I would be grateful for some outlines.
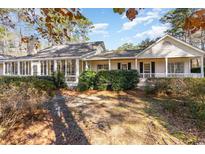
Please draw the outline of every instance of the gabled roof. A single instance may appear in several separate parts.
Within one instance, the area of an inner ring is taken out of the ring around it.
[[[73,57],[78,58],[76,57],[80,58],[87,55],[100,51],[100,52],[104,52],[105,51],[105,47],[104,42],[100,41],[96,42],[80,43],[75,43],[63,45],[61,45],[49,47],[39,51],[37,54],[25,56],[19,57],[14,58],[17,59],[36,59],[49,58],[64,57],[68,57],[72,58]]]
[[[147,52],[153,47],[157,45],[158,43],[167,38],[168,38],[177,42],[189,48],[198,53],[199,56],[204,55],[205,55],[205,51],[202,50],[187,43],[168,34],[167,34],[161,38],[151,45],[145,49],[140,53],[137,55],[135,56],[138,57],[139,57],[143,54]],[[187,52],[186,50],[185,52]],[[181,56],[183,56],[182,54]]]
[[[115,50],[115,51],[100,53],[102,54],[98,54],[91,56],[90,56],[85,59],[89,60],[93,60],[104,59],[113,59],[128,58],[136,58],[134,57],[142,51],[143,50]]]

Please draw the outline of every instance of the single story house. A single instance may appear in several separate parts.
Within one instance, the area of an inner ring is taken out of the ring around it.
[[[8,57],[0,58],[0,75],[15,76],[47,76],[51,75],[54,71],[60,71],[64,73],[66,80],[69,85],[76,85],[78,82],[78,78],[81,72],[85,70],[90,69],[96,71],[104,70],[125,69],[136,69],[140,72],[140,77],[144,78],[153,77],[194,77],[199,78],[204,77],[204,60],[205,52],[202,50],[197,48],[174,37],[167,34],[163,37],[147,48],[143,50],[136,50],[114,51],[111,52],[106,50],[103,42],[79,43],[55,46],[44,49],[38,52],[37,54],[20,57]],[[196,58],[200,59],[200,63],[201,73],[191,73],[191,61]]]

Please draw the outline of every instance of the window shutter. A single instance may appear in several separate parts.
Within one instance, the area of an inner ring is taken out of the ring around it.
[[[118,63],[118,70],[122,69],[121,68],[121,63]]]
[[[140,62],[140,73],[143,73],[143,62]]]
[[[128,70],[131,70],[131,63],[129,61],[128,66]]]

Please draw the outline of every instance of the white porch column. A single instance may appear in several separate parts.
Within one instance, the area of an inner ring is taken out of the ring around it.
[[[31,69],[30,73],[33,77],[33,64],[31,60],[30,63]]]
[[[9,68],[9,72],[11,76],[12,74],[12,62],[10,62]]]
[[[76,59],[76,81],[78,84],[79,78],[79,72],[80,74],[79,69],[79,59]]]
[[[54,60],[54,72],[57,72],[57,60]]]
[[[66,58],[65,60],[65,76],[67,76],[67,62],[68,62]]]
[[[26,75],[26,62],[24,60],[24,75]]]
[[[5,75],[5,62],[3,62],[3,75]]]
[[[168,58],[166,56],[165,61],[165,74],[167,78],[168,75]]]
[[[191,76],[191,58],[189,58],[189,72]]]
[[[41,74],[41,62],[40,60],[37,66],[38,68],[37,67],[38,70],[37,75],[40,76]]]
[[[108,62],[108,66],[110,67],[108,67],[110,71],[111,69],[111,60],[109,58]]]
[[[136,58],[135,61],[135,69],[138,70],[138,62]]]
[[[201,76],[203,79],[204,75],[204,58],[205,57],[201,56]]]
[[[20,76],[20,61],[18,61],[17,64],[17,75]]]
[[[49,65],[47,64],[49,64],[47,59],[46,64],[46,75],[50,75],[48,74],[49,70]]]
[[[90,69],[88,67],[88,61],[85,61],[85,70],[86,70]]]

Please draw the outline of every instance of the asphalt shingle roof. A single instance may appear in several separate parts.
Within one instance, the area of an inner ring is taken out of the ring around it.
[[[30,59],[47,58],[64,57],[81,57],[90,53],[90,54],[95,51],[98,50],[106,51],[105,50],[104,42],[100,41],[96,42],[82,43],[76,43],[64,45],[53,46],[39,51],[37,54],[25,56],[19,57],[14,58],[17,59]]]
[[[133,58],[138,54],[143,51],[141,50],[121,50],[123,51],[116,50],[118,51],[106,52],[99,54],[91,56],[86,59],[88,59],[92,60],[93,59],[107,59],[112,58],[110,59],[114,58],[133,57]]]
[[[12,56],[1,54],[0,55],[0,60],[3,60],[11,58]]]

